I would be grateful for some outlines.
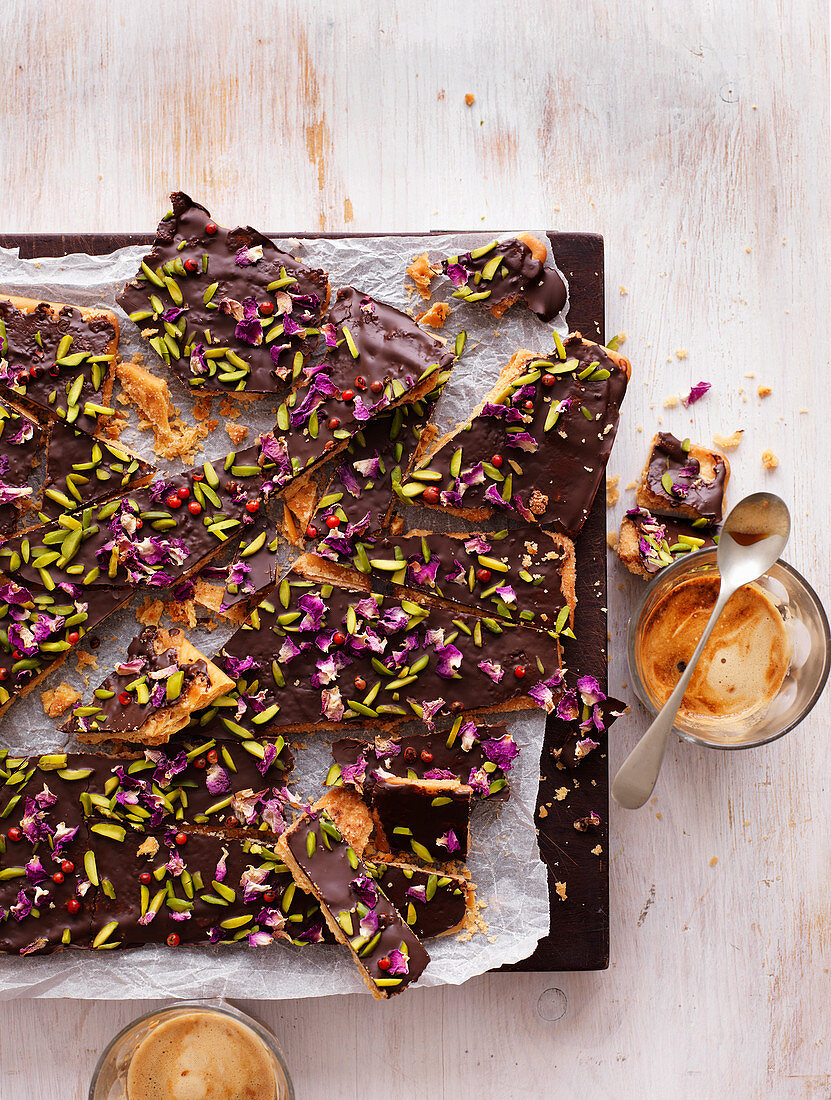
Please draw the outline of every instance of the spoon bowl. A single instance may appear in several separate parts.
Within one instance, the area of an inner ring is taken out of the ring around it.
[[[777,496],[770,493],[756,493],[742,499],[728,515],[721,530],[717,552],[717,562],[720,579],[719,593],[713,610],[691,658],[668,700],[618,771],[612,785],[612,795],[618,803],[626,808],[638,808],[644,804],[654,789],[676,716],[697,663],[728,600],[739,589],[757,579],[777,561],[786,545],[790,534],[790,517],[787,505]]]

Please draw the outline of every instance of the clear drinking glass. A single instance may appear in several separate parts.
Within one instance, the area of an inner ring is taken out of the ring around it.
[[[781,737],[800,723],[816,704],[828,678],[831,653],[828,619],[819,598],[804,578],[786,562],[780,560],[757,581],[779,610],[791,641],[790,665],[781,687],[769,706],[748,724],[731,724],[730,719],[720,719],[703,726],[693,725],[680,714],[674,729],[682,738],[700,745],[723,749],[741,749],[762,745]],[[674,587],[690,577],[717,575],[716,549],[705,549],[679,559],[659,572],[648,585],[639,606],[631,618],[628,635],[628,660],[633,688],[643,704],[654,715],[661,708],[650,695],[642,677],[639,659],[642,630],[656,604]]]
[[[295,1094],[282,1051],[275,1036],[260,1023],[224,1000],[181,1001],[139,1017],[116,1034],[101,1054],[92,1078],[88,1096],[90,1100],[127,1100],[127,1074],[130,1063],[138,1047],[153,1029],[178,1015],[189,1013],[217,1013],[231,1018],[234,1022],[251,1030],[265,1047],[274,1072],[277,1100],[295,1100]]]

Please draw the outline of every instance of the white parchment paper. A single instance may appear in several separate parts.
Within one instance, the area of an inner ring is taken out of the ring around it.
[[[278,943],[271,948],[183,948],[147,947],[121,952],[64,951],[51,956],[22,959],[0,955],[0,1000],[18,997],[145,998],[219,996],[275,999],[367,991],[347,953],[338,946],[295,947]],[[503,716],[522,751],[510,775],[511,797],[507,803],[475,804],[468,867],[477,888],[485,928],[468,939],[450,936],[426,943],[432,960],[419,985],[459,984],[494,967],[526,958],[549,928],[547,876],[539,855],[534,821],[545,715],[536,710]],[[476,403],[517,348],[545,354],[552,349],[551,329],[519,304],[497,321],[479,306],[455,303],[450,282],[439,276],[433,283],[433,300],[450,300],[454,309],[440,335],[452,344],[459,329],[467,332],[466,350],[441,399],[436,418],[442,429],[463,418]],[[410,312],[424,308],[419,294],[408,295],[404,267],[426,248],[432,259],[472,249],[493,239],[493,234],[474,233],[423,237],[380,237],[344,240],[278,241],[290,253],[329,272],[334,290],[348,284]],[[114,302],[148,248],[134,245],[105,256],[74,255],[59,259],[21,260],[13,250],[0,250],[0,293],[116,308],[122,322],[120,352],[125,359],[141,351],[151,369],[165,370]],[[0,745],[21,754],[76,747],[43,712],[40,693],[64,679],[88,696],[140,630],[134,614],[148,593],[141,593],[99,628],[98,669],[77,671],[74,655],[0,721]],[[323,792],[322,781],[331,763],[330,742],[355,728],[350,724],[337,734],[314,734],[298,740],[292,788],[313,800]],[[273,425],[276,400],[245,401],[239,422],[251,427],[246,444]],[[212,655],[234,630],[222,624],[210,631],[201,625],[187,632],[194,645]],[[121,440],[144,458],[159,463],[152,451],[152,434],[139,432],[135,410]],[[223,456],[232,446],[222,424],[206,438],[198,461]],[[170,375],[171,397],[189,423],[195,398]],[[563,336],[567,332],[564,313],[554,325]]]

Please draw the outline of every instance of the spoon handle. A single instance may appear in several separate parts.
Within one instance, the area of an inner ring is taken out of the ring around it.
[[[651,795],[658,777],[674,721],[697,663],[727,602],[735,590],[722,582],[716,603],[692,656],[668,700],[619,769],[612,784],[612,795],[621,806],[632,809],[641,807]]]

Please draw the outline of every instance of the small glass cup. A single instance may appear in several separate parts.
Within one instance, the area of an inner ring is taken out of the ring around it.
[[[229,1017],[239,1024],[251,1030],[262,1042],[267,1050],[274,1074],[277,1100],[295,1100],[295,1094],[282,1051],[275,1036],[259,1022],[224,1000],[180,1001],[137,1018],[116,1034],[101,1054],[92,1077],[87,1100],[127,1100],[127,1074],[131,1060],[139,1046],[153,1029],[178,1015],[199,1012],[215,1013]]]
[[[760,746],[782,737],[802,721],[816,704],[828,678],[831,648],[828,619],[819,598],[804,578],[791,566],[779,559],[757,582],[776,606],[786,625],[791,641],[791,661],[781,688],[768,707],[748,723],[731,725],[728,719],[714,721],[706,728],[693,726],[680,716],[674,728],[683,739],[703,746],[730,750]],[[660,571],[650,582],[637,609],[630,620],[627,653],[632,685],[639,699],[654,716],[661,707],[650,695],[642,677],[639,662],[641,632],[652,610],[668,591],[690,577],[717,575],[716,550],[711,548],[698,551],[679,559]]]

